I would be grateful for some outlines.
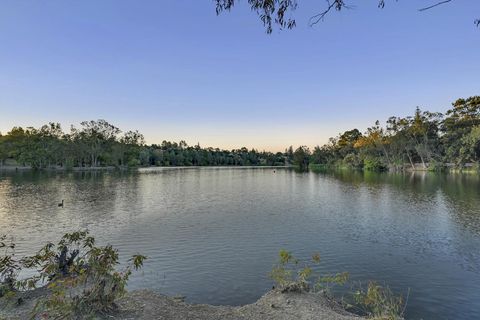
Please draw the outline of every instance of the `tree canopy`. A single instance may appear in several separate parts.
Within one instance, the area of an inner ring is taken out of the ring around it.
[[[457,99],[445,114],[436,112],[422,111],[418,106],[412,116],[402,117],[390,117],[383,127],[378,120],[362,134],[357,129],[349,130],[340,134],[321,147],[317,146],[314,150],[312,156],[312,163],[379,170],[386,169],[405,169],[406,166],[411,166],[414,170],[417,163],[424,169],[437,169],[447,164],[458,167],[462,167],[467,163],[480,163],[480,96],[474,96],[466,99]]]
[[[5,165],[7,160],[14,161],[15,165],[32,167],[37,169],[55,167],[92,167],[111,166],[120,167],[145,166],[180,166],[267,165],[282,165],[289,164],[291,157],[283,153],[260,152],[254,149],[243,148],[231,150],[222,150],[218,148],[203,148],[199,145],[189,146],[185,141],[175,142],[164,141],[160,144],[145,145],[145,141],[143,135],[137,131],[130,131],[123,133],[120,129],[104,120],[82,121],[79,128],[72,126],[69,132],[64,133],[59,123],[50,123],[39,128],[27,127],[28,128],[14,127],[5,135],[0,135],[0,166]]]
[[[317,146],[311,151],[307,146],[301,146],[295,149],[291,146],[284,151],[275,153],[242,147],[238,149],[226,150],[211,147],[203,148],[199,145],[190,146],[184,141],[176,142],[164,141],[160,144],[146,145],[143,135],[137,131],[130,131],[123,133],[120,129],[104,120],[88,121],[81,122],[79,127],[72,126],[69,132],[64,132],[59,123],[50,123],[39,128],[27,127],[14,127],[5,135],[0,135],[0,166],[12,161],[17,165],[29,166],[38,169],[52,167],[89,167],[110,166],[121,167],[144,166],[271,166],[296,164],[300,169],[306,169],[312,164],[339,166],[377,170],[415,168],[420,165],[423,169],[433,169],[447,165],[461,167],[468,163],[473,163],[480,167],[480,95],[456,100],[444,114],[436,112],[425,111],[417,107],[411,116],[402,117],[394,116],[387,119],[383,125],[378,120],[363,132],[356,128],[341,133],[322,146]]]

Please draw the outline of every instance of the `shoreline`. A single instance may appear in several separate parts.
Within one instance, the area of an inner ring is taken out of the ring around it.
[[[136,170],[175,169],[200,168],[290,168],[294,166],[283,165],[281,166],[275,166],[259,165],[255,166],[249,165],[240,165],[234,166],[228,165],[230,166],[157,166],[135,167],[116,167],[112,166],[98,167],[69,167],[57,168],[53,167],[36,169],[31,167],[25,166],[0,166],[0,172],[2,171],[13,172],[11,171],[24,172],[28,171],[51,172],[77,172],[100,171],[123,171]]]
[[[101,316],[97,319],[118,319],[153,320],[157,319],[172,320],[185,320],[189,319],[206,320],[245,320],[249,319],[254,320],[298,320],[316,319],[321,320],[358,320],[366,318],[353,314],[343,309],[339,303],[322,293],[296,292],[283,292],[278,289],[273,289],[262,296],[254,303],[241,306],[220,306],[204,304],[193,304],[185,303],[183,298],[171,297],[148,290],[138,290],[130,291],[116,302],[117,309]],[[43,287],[29,292],[20,293],[16,299],[22,303],[12,301],[6,302],[4,298],[0,300],[0,319],[11,320],[25,319],[30,318],[30,312],[40,298],[49,293]]]
[[[278,168],[296,168],[292,165],[281,165],[276,166],[258,165],[254,166],[250,165],[240,165],[234,166],[230,165],[226,166],[156,166],[134,167],[116,167],[112,166],[98,167],[53,167],[36,169],[28,166],[17,166],[5,165],[0,167],[0,172],[27,172],[31,171],[44,172],[85,172],[138,171],[148,171],[172,169],[184,169],[207,168],[218,168],[222,169],[233,168],[242,168],[246,169],[251,168],[269,168],[273,169]],[[407,167],[400,169],[380,170],[380,171],[351,168],[343,166],[316,164],[311,164],[307,171],[330,170],[341,170],[365,172],[390,173],[441,173],[464,174],[480,174],[480,171],[471,166],[467,166],[460,168],[448,166],[441,170],[433,170],[430,168],[415,168]]]
[[[382,170],[369,170],[362,168],[355,168],[346,166],[338,165],[316,164],[310,164],[309,170],[315,171],[316,170],[339,170],[364,172],[387,173],[414,173],[418,172],[423,173],[459,173],[480,174],[480,170],[470,165],[461,167],[461,168],[448,165],[437,169],[433,167],[426,167],[426,168],[418,166],[414,168],[407,166],[400,168],[393,168]]]

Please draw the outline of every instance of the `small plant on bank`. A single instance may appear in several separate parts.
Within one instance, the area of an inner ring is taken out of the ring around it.
[[[396,296],[388,286],[382,286],[372,280],[368,284],[366,289],[362,288],[361,284],[358,284],[357,288],[353,290],[353,294],[354,308],[360,309],[360,312],[368,316],[369,318],[377,320],[398,320],[403,319],[406,303],[401,296]]]
[[[25,279],[19,280],[15,279],[12,285],[13,290],[28,290],[42,286],[48,290],[48,294],[42,299],[38,301],[32,313],[32,318],[40,317],[50,319],[81,319],[100,313],[110,311],[115,308],[115,300],[123,295],[126,291],[125,286],[132,272],[141,268],[146,257],[141,255],[134,255],[129,261],[128,265],[121,271],[114,269],[119,263],[118,251],[109,245],[103,247],[95,246],[95,239],[89,235],[87,230],[65,234],[58,244],[49,243],[32,256],[22,258],[18,261],[14,260],[14,265],[18,266],[14,275],[16,276],[21,268],[39,271],[35,274]],[[0,270],[9,264],[0,261]]]
[[[316,291],[321,290],[327,292],[335,285],[339,284],[341,285],[345,284],[349,276],[347,272],[333,275],[321,276],[315,273],[312,266],[320,264],[320,256],[318,253],[313,255],[309,261],[302,261],[296,258],[289,252],[285,250],[281,250],[279,253],[279,259],[277,263],[273,268],[269,275],[276,285],[282,292],[295,291],[307,291],[311,290]],[[311,287],[313,282],[313,289]]]
[[[12,239],[7,239],[7,236],[3,235],[0,238],[0,250],[1,254],[0,259],[0,298],[7,296],[7,297],[14,294],[14,286],[19,272],[21,268],[20,264],[15,258],[15,245]]]
[[[334,299],[332,292],[333,287],[346,285],[349,280],[349,273],[345,272],[328,275],[318,275],[311,266],[320,264],[320,255],[315,253],[309,261],[301,261],[297,259],[288,251],[282,250],[279,253],[279,260],[274,266],[269,275],[281,292],[320,292],[324,294],[328,297]],[[382,286],[370,280],[365,290],[360,282],[350,288],[338,302],[347,310],[349,310],[375,320],[398,320],[403,319],[406,303],[401,296],[396,296],[388,286]]]

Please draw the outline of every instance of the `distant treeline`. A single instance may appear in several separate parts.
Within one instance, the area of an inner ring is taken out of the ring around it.
[[[13,160],[17,166],[27,166],[38,169],[45,168],[102,167],[106,166],[123,167],[150,166],[221,166],[230,165],[249,166],[266,165],[273,166],[290,164],[293,151],[290,147],[290,154],[282,153],[260,152],[254,149],[243,148],[229,151],[216,148],[203,148],[199,145],[189,146],[183,140],[178,143],[165,141],[161,144],[145,145],[144,136],[137,131],[129,131],[122,134],[121,130],[104,120],[81,122],[79,129],[72,126],[69,133],[64,133],[59,123],[50,123],[39,128],[27,127],[28,128],[15,127],[5,135],[0,135],[0,165],[4,165]]]
[[[435,170],[450,166],[461,168],[468,163],[479,168],[480,156],[480,96],[474,96],[467,99],[458,99],[446,113],[423,111],[418,107],[412,116],[404,117],[390,117],[382,126],[378,120],[363,133],[356,129],[349,130],[330,140],[326,145],[315,147],[313,151],[303,145],[294,150],[291,146],[283,152],[274,153],[244,148],[232,150],[223,150],[216,148],[203,148],[199,145],[189,146],[184,140],[178,143],[165,141],[161,144],[145,145],[144,136],[137,131],[129,131],[122,134],[121,130],[104,120],[82,122],[78,128],[72,126],[69,133],[64,133],[59,123],[51,123],[40,128],[27,128],[15,127],[5,135],[0,135],[0,165],[4,165],[10,160],[20,165],[38,168],[101,167],[105,166],[124,167],[149,166],[249,166],[265,165],[272,166],[294,164],[306,170],[310,165],[337,166],[370,170],[393,170],[416,169]]]
[[[313,152],[304,147],[303,153],[308,155],[308,162],[315,164],[361,168],[371,170],[397,170],[412,169],[439,170],[447,166],[462,168],[467,164],[471,164],[478,169],[480,158],[480,96],[475,96],[465,99],[459,99],[455,101],[445,114],[435,112],[423,111],[417,107],[413,115],[406,117],[390,117],[382,126],[378,120],[363,133],[356,129],[349,130],[330,140],[327,144],[314,148]]]

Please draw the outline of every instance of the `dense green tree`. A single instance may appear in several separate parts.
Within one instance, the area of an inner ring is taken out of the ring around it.
[[[310,158],[311,154],[309,148],[305,146],[301,146],[297,148],[293,154],[293,163],[301,170],[307,170],[309,167]]]
[[[464,157],[465,153],[461,151],[462,147],[461,140],[470,133],[473,127],[480,125],[480,96],[474,96],[466,99],[458,99],[452,104],[452,108],[447,111],[445,120],[444,120],[441,128],[443,135],[441,138],[444,146],[446,159],[455,162],[458,166],[469,160]]]
[[[405,118],[397,117],[390,117],[387,121],[386,130],[387,138],[389,142],[389,146],[391,163],[394,169],[402,169],[405,162],[408,162],[413,170],[415,168],[414,164],[414,160],[413,156],[415,152],[414,147],[408,133],[408,130],[410,123],[409,119]]]
[[[480,96],[474,96],[466,99],[459,99],[452,104],[453,108],[447,111],[445,118],[441,113],[424,111],[417,107],[413,116],[401,117],[389,117],[384,128],[378,121],[364,133],[360,135],[357,129],[347,131],[335,138],[331,138],[328,143],[321,147],[317,146],[311,157],[312,162],[316,164],[341,165],[378,169],[389,168],[395,170],[401,170],[409,167],[415,170],[417,162],[425,169],[433,169],[448,163],[460,167],[469,162],[478,162],[478,128],[480,124]]]
[[[465,99],[458,99],[446,113],[445,117],[440,113],[423,111],[417,108],[411,117],[390,117],[383,127],[378,120],[362,134],[358,129],[348,130],[329,140],[325,145],[315,147],[312,152],[305,146],[298,147],[295,152],[292,145],[283,152],[274,153],[245,148],[222,150],[218,148],[203,148],[198,144],[190,147],[185,141],[176,142],[164,141],[160,144],[146,145],[143,135],[137,131],[129,131],[121,135],[121,130],[104,120],[82,122],[80,128],[71,127],[70,133],[64,133],[59,123],[50,123],[39,128],[27,127],[28,128],[14,127],[6,135],[0,135],[0,165],[4,165],[8,159],[15,160],[18,165],[40,168],[53,167],[142,166],[250,166],[266,165],[271,166],[296,164],[301,169],[307,169],[310,163],[328,165],[379,170],[387,169],[402,170],[406,168],[416,169],[418,163],[425,169],[441,167],[445,164],[452,165],[462,168],[466,163],[480,162],[480,96],[475,96]]]
[[[462,162],[480,162],[480,126],[474,126],[468,134],[462,137],[461,142],[460,154],[459,155]]]
[[[0,132],[0,166],[3,166],[8,158],[9,154],[8,153],[7,142],[6,144],[7,137],[2,135]]]
[[[423,112],[417,107],[414,117],[410,120],[410,126],[408,132],[414,146],[416,152],[422,164],[423,168],[427,168],[427,163],[433,160],[439,159],[441,150],[439,142],[439,134],[438,136],[442,115],[439,113]]]
[[[335,160],[334,154],[333,153],[330,149],[328,145],[321,146],[323,147],[317,146],[315,147],[311,157],[312,163],[317,164],[333,164]]]
[[[379,121],[376,121],[374,126],[367,128],[367,131],[356,141],[355,146],[359,151],[361,158],[363,159],[364,165],[374,163],[375,167],[382,168],[389,166],[392,162],[389,150],[389,138],[387,134],[385,129],[381,127]]]
[[[81,147],[88,155],[90,159],[90,163],[92,167],[98,166],[100,157],[105,156],[105,153],[110,152],[112,147],[116,141],[121,130],[104,120],[92,121],[85,121],[81,122],[81,129],[77,130],[72,127],[72,133],[74,138]]]

